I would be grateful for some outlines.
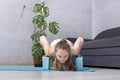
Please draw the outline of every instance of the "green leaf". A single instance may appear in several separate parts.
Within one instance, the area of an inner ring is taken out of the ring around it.
[[[53,34],[57,34],[59,32],[59,28],[58,23],[54,21],[55,22],[50,22],[49,25],[49,31]]]
[[[42,2],[40,3],[36,3],[33,8],[33,12],[36,13],[40,13],[45,4],[46,3]]]
[[[32,22],[36,25],[42,25],[42,23],[44,20],[44,16],[40,15],[38,15],[34,17],[33,18]]]
[[[47,22],[44,20],[44,16],[40,15],[36,15],[38,16],[33,17],[33,21],[32,22],[42,31],[46,30],[47,26]]]
[[[33,42],[39,42],[39,40],[40,36],[45,35],[44,32],[39,31],[35,32],[34,34],[32,34],[31,38]]]
[[[46,17],[50,16],[49,15],[49,9],[46,5],[44,8],[43,6],[42,14]]]
[[[44,19],[44,21],[41,21],[40,25],[36,26],[39,27],[40,30],[43,31],[47,29],[47,23]]]
[[[39,59],[44,55],[44,50],[40,44],[41,43],[36,43],[32,46],[32,50],[33,54],[32,54],[34,58]]]

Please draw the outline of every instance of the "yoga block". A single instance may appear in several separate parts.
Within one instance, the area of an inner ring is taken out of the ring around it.
[[[83,57],[77,57],[75,61],[75,65],[78,71],[79,70],[83,69]]]
[[[42,68],[45,70],[49,70],[50,68],[50,60],[48,59],[51,59],[47,56],[43,56],[42,59],[43,63],[42,61]]]

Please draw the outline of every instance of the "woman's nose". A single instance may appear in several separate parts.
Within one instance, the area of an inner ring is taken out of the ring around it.
[[[62,57],[61,56],[61,60],[64,60],[66,58]]]

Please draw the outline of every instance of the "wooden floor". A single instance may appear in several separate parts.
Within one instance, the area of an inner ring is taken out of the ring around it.
[[[94,68],[95,70],[95,72],[79,72],[63,71],[0,71],[0,80],[120,80],[120,69],[114,69],[98,68]]]

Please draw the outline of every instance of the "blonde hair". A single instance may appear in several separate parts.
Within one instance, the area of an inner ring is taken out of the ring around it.
[[[70,46],[65,39],[63,39],[57,43],[55,47],[55,54],[57,51],[57,49],[62,49],[66,50],[69,54],[68,60],[63,64],[58,61],[56,57],[55,56],[55,60],[54,63],[53,63],[56,68],[56,69],[62,71],[60,70],[64,70],[64,66],[66,70],[69,71],[76,71],[76,69],[73,63],[71,52],[71,50]]]

